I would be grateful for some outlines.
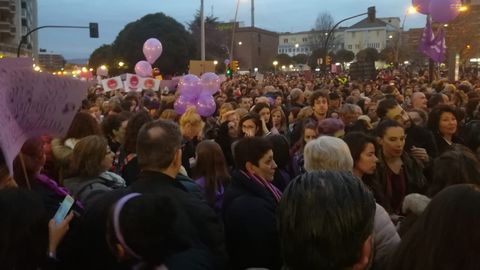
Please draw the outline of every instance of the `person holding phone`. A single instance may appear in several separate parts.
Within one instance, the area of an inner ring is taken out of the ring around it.
[[[59,245],[69,229],[69,225],[74,216],[73,213],[68,214],[65,219],[58,224],[52,218],[49,222],[45,218],[47,215],[45,208],[39,195],[34,192],[23,189],[9,188],[0,191],[0,235],[0,262],[1,268],[5,270],[22,269],[55,269],[59,262],[56,256],[56,252]]]

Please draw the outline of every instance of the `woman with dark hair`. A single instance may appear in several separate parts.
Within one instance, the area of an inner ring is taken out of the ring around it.
[[[114,160],[114,165],[115,169],[114,171],[119,173],[126,182],[127,186],[137,179],[136,178],[140,172],[140,169],[138,165],[136,154],[137,134],[141,127],[146,123],[151,121],[151,117],[149,116],[148,112],[144,111],[138,111],[128,122],[125,131],[125,142],[120,148],[120,152],[118,156],[118,160]]]
[[[459,184],[471,184],[480,185],[480,163],[472,151],[464,146],[460,145],[456,145],[450,150],[444,153],[434,161],[433,173],[433,180],[428,190],[428,196],[433,197],[443,189],[449,186]]]
[[[52,177],[58,180],[61,185],[65,177],[68,177],[70,159],[73,149],[78,141],[83,138],[90,135],[102,135],[100,124],[87,112],[78,112],[74,117],[70,126],[65,136],[60,139],[53,139],[51,142],[51,148],[53,159],[54,168],[53,167],[54,172],[47,173]]]
[[[281,197],[281,192],[272,183],[277,166],[274,160],[273,148],[266,138],[256,137],[250,137],[239,140],[234,146],[234,156],[237,170],[233,172],[231,185],[226,189],[223,205],[223,217],[225,226],[226,244],[230,259],[230,269],[265,268],[276,270],[281,268],[282,260],[280,254],[280,247],[277,228],[276,209]]]
[[[252,108],[251,112],[255,112],[256,113],[260,116],[261,123],[261,127],[263,130],[263,134],[267,134],[271,132],[275,133],[279,133],[276,129],[272,130],[271,114],[271,110],[269,105],[265,103],[262,102],[257,104]]]
[[[456,110],[452,107],[447,105],[438,105],[437,107],[433,108],[429,115],[428,123],[428,127],[434,135],[435,142],[437,146],[438,152],[440,154],[450,149],[453,144],[464,144],[460,137],[457,136],[458,126],[458,121],[457,114]]]
[[[262,126],[262,122],[259,115],[257,113],[251,112],[246,114],[246,115],[242,117],[239,123],[239,132],[240,132],[239,136],[240,138],[247,137],[261,137],[267,134],[263,130]]]
[[[76,145],[73,151],[72,158],[72,177],[65,179],[65,187],[69,189],[73,195],[73,197],[77,199],[88,209],[99,196],[113,189],[125,187],[125,181],[120,176],[108,171],[110,169],[113,157],[113,154],[108,147],[106,139],[97,135],[91,135],[80,140]]]
[[[2,269],[8,270],[23,269],[21,270],[52,269],[56,269],[56,251],[58,246],[68,230],[68,225],[74,216],[71,212],[62,222],[58,224],[46,214],[41,199],[33,192],[22,189],[9,188],[0,191],[0,264]]]
[[[389,270],[416,270],[457,269],[473,270],[479,267],[477,256],[480,252],[480,235],[478,229],[480,225],[480,212],[477,207],[480,203],[480,197],[479,186],[463,184],[449,187],[435,196],[418,220],[403,238],[399,247],[391,260]]]
[[[393,120],[384,120],[377,125],[376,133],[381,149],[378,157],[379,161],[375,175],[371,177],[366,177],[364,181],[372,190],[378,203],[386,209],[388,213],[395,216],[401,214],[403,198],[410,193],[423,193],[426,187],[426,179],[420,166],[404,149],[406,136],[404,128],[397,122]]]
[[[363,180],[363,175],[372,175],[375,173],[378,160],[376,156],[376,146],[377,144],[375,138],[365,134],[361,132],[351,132],[344,137],[344,140],[348,146],[354,162],[353,174]]]
[[[292,163],[292,167],[295,175],[301,174],[305,172],[304,165],[304,148],[307,143],[317,138],[319,134],[318,133],[317,125],[315,121],[310,120],[306,120],[306,122],[303,127],[301,131],[301,136],[300,140],[293,145],[290,150],[290,154],[293,160]]]
[[[125,132],[127,124],[129,119],[133,115],[129,112],[123,112],[119,114],[109,115],[103,120],[101,125],[103,132],[104,136],[107,138],[109,146],[113,153],[117,153],[120,147],[125,141]]]
[[[196,163],[194,167],[194,177],[195,181],[201,188],[207,202],[217,213],[221,213],[221,210],[225,188],[230,181],[230,177],[224,156],[221,147],[215,142],[206,140],[199,143],[196,149]]]
[[[292,166],[292,159],[290,155],[289,148],[289,144],[287,139],[282,135],[273,135],[266,138],[271,144],[273,148],[273,154],[274,160],[277,165],[277,169],[275,171],[274,179],[272,183],[274,185],[282,192],[286,187],[290,181],[292,179],[296,176],[293,171]]]

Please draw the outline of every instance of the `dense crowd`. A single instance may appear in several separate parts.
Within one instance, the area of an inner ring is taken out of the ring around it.
[[[173,105],[178,93],[174,91],[125,93],[121,90],[105,93],[99,88],[92,88],[63,138],[44,136],[27,140],[15,161],[10,175],[4,157],[0,156],[0,269],[284,269],[480,269],[476,257],[480,250],[480,161],[480,79],[469,73],[453,84],[441,78],[431,82],[424,73],[408,70],[390,69],[380,71],[375,81],[349,81],[346,75],[315,75],[304,73],[265,74],[259,82],[255,76],[239,75],[222,83],[220,92],[215,95],[217,110],[211,117],[201,117],[193,107],[178,116]],[[76,199],[72,210],[60,223],[52,219],[67,194]]]

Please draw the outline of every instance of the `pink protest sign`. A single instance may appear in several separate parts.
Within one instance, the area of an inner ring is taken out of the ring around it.
[[[75,114],[81,106],[81,101],[85,98],[89,84],[78,80],[55,76],[45,73],[33,72],[32,63],[26,64],[24,59],[1,59],[0,64],[0,116],[0,145],[11,174],[13,161],[18,154],[25,141],[29,138],[44,135],[62,136],[66,133]]]

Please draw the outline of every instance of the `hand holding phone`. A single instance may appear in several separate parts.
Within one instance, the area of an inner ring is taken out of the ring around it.
[[[61,204],[59,208],[55,214],[53,220],[54,220],[56,224],[60,224],[65,218],[69,212],[73,205],[75,200],[71,196],[67,195]]]

